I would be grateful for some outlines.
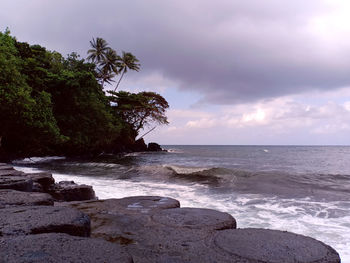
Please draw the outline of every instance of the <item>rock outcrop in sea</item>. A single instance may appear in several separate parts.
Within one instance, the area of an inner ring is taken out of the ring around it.
[[[0,163],[0,263],[15,262],[157,262],[238,262],[243,263],[274,262],[293,263],[297,262],[308,263],[340,263],[339,254],[331,247],[312,238],[288,232],[264,229],[237,229],[236,220],[229,214],[210,209],[196,208],[182,208],[177,200],[168,197],[148,196],[139,196],[114,199],[98,200],[91,186],[78,185],[73,182],[65,182],[55,183],[51,174],[47,173],[28,174],[14,170],[12,166]]]

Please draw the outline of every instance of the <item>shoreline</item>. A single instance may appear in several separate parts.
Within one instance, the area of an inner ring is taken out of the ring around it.
[[[96,200],[91,186],[76,185],[67,182],[62,184],[51,182],[52,175],[47,173],[36,174],[36,176],[16,171],[10,166],[1,164],[1,178],[15,176],[17,185],[21,178],[25,181],[30,177],[32,178],[32,189],[26,188],[26,192],[19,193],[46,194],[51,193],[51,198],[56,199],[51,207],[62,209],[73,209],[82,213],[81,218],[89,217],[90,225],[83,231],[92,241],[96,239],[111,243],[124,255],[129,255],[134,262],[213,262],[214,258],[220,262],[232,262],[232,255],[239,253],[241,259],[251,254],[250,250],[254,248],[254,260],[248,257],[246,262],[255,262],[255,260],[269,260],[268,255],[274,255],[271,260],[276,256],[286,263],[292,257],[300,258],[311,257],[306,253],[305,246],[309,249],[320,249],[318,254],[312,254],[312,261],[316,258],[322,260],[319,262],[340,262],[339,256],[336,251],[321,242],[311,238],[283,231],[260,229],[236,229],[236,220],[229,214],[210,209],[190,208],[182,208],[177,200],[166,197],[142,196],[117,199]],[[21,240],[22,236],[11,233],[3,235],[2,239]],[[30,198],[26,200],[27,204],[15,205],[7,204],[5,209],[16,209],[16,207],[27,207]],[[39,184],[44,190],[32,192],[34,184]],[[38,210],[49,207],[36,205]],[[28,234],[27,239],[36,237],[32,234]],[[264,249],[258,249],[258,244],[263,245]],[[52,195],[52,188],[56,189],[56,194]],[[281,247],[281,238],[286,243]],[[242,242],[246,245],[245,249],[240,246]],[[227,241],[234,246],[226,246]],[[57,227],[53,233],[60,232]],[[304,244],[302,248],[298,243]]]

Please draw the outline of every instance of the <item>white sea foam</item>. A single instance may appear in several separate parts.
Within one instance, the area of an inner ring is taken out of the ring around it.
[[[167,152],[170,153],[183,153],[183,151],[179,149],[167,149]]]
[[[125,167],[119,164],[110,163],[94,162],[79,163],[81,162],[78,163],[70,163],[67,165],[71,166],[88,167],[95,167],[112,168],[118,167],[120,168]]]
[[[209,169],[210,168],[202,167],[189,167],[183,166],[167,165],[163,165],[163,167],[170,169],[174,171],[178,174],[188,174],[200,172],[204,171]]]
[[[13,163],[16,164],[36,164],[50,162],[54,160],[62,160],[66,159],[66,157],[58,156],[47,156],[45,157],[32,157],[19,160],[14,160]]]
[[[127,196],[146,195],[154,195],[171,197],[180,201],[182,207],[196,207],[216,209],[222,211],[230,213],[236,218],[239,228],[256,227],[290,231],[296,233],[313,237],[335,248],[340,254],[343,263],[350,263],[350,215],[349,211],[350,207],[350,201],[341,201],[329,202],[313,201],[308,198],[292,199],[283,199],[276,197],[267,197],[259,194],[213,193],[208,186],[197,184],[187,184],[181,185],[170,182],[117,180],[112,178],[104,177],[96,177],[80,175],[70,175],[54,173],[53,175],[56,181],[72,180],[80,184],[87,184],[92,185],[97,195],[100,199],[111,198],[122,198]],[[37,172],[39,169],[32,168],[16,167],[16,169],[26,172]]]
[[[142,152],[133,152],[131,153],[126,154],[123,156],[129,157],[133,157],[138,156],[144,153]]]

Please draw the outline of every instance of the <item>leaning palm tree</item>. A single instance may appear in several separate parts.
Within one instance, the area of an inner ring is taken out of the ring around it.
[[[90,55],[87,58],[87,59],[93,61],[91,62],[95,62],[99,63],[104,59],[107,52],[110,48],[109,49],[108,44],[104,39],[100,38],[93,39],[91,42],[90,40],[90,44],[92,48],[87,51],[89,52],[86,52]]]
[[[128,69],[132,70],[139,71],[140,67],[140,64],[136,63],[140,61],[131,53],[122,51],[122,57],[120,57],[120,60],[119,71],[115,73],[122,73],[122,74],[114,90],[115,91],[116,91],[124,75],[128,70]]]

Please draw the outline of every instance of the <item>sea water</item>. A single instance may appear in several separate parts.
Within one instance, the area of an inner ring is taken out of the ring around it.
[[[163,146],[168,152],[144,153],[134,153],[123,156],[104,155],[91,159],[70,159],[62,157],[38,158],[31,158],[15,161],[16,168],[27,172],[40,170],[52,172],[56,181],[68,180],[91,185],[100,199],[109,198],[119,198],[135,195],[151,195],[166,196],[178,199],[183,207],[198,207],[215,209],[229,213],[236,218],[238,228],[256,227],[290,231],[296,233],[313,237],[335,248],[340,254],[343,263],[350,263],[350,147],[334,146]]]

